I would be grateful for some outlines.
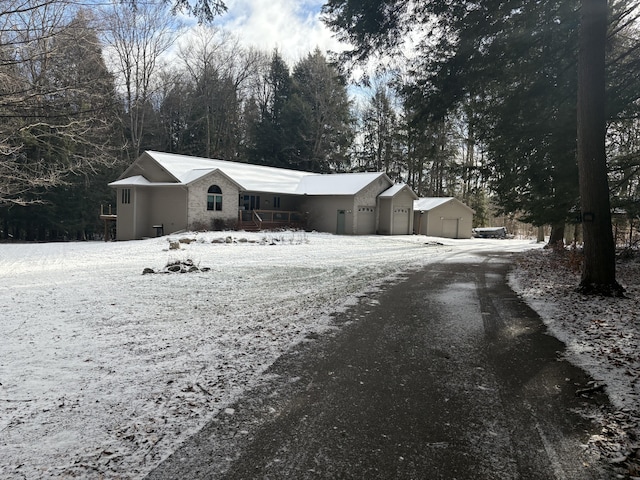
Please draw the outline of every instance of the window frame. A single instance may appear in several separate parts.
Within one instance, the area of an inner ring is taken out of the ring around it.
[[[206,207],[207,211],[222,211],[223,207],[223,196],[221,188],[217,185],[214,184],[209,187],[207,191],[207,202]]]

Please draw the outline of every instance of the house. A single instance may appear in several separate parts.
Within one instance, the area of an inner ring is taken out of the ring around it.
[[[320,174],[235,162],[148,151],[142,154],[117,180],[108,185],[117,191],[117,238],[122,241],[193,229],[219,229],[223,228],[256,229],[291,226],[339,234],[363,235],[370,234],[406,235],[413,232],[413,202],[418,198],[409,187],[403,184],[395,185],[386,174],[378,172],[333,174]]]
[[[472,222],[475,211],[462,202],[452,197],[426,197],[415,200],[413,205],[414,225],[414,233],[432,236],[450,238],[471,238],[472,234]]]

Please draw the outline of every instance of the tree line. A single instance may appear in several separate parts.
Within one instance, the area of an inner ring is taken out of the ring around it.
[[[88,8],[71,2],[55,0],[14,0],[4,3],[0,18],[0,199],[1,237],[28,240],[78,239],[93,238],[102,232],[98,217],[100,206],[114,203],[113,192],[106,186],[146,149],[317,172],[384,171],[397,181],[408,181],[418,193],[428,195],[461,194],[452,139],[443,123],[435,127],[411,124],[411,109],[390,80],[354,98],[342,67],[317,49],[290,66],[278,51],[268,52],[243,46],[234,38],[205,24],[189,31],[189,42],[179,42],[185,31],[167,3],[115,3],[99,8]]]

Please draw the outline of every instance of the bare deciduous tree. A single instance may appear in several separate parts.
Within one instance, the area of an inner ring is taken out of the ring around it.
[[[4,2],[0,21],[0,205],[36,203],[44,189],[64,184],[69,174],[83,174],[115,161],[110,142],[113,131],[110,124],[112,116],[105,113],[113,107],[111,80],[100,55],[101,49],[93,32],[92,21],[88,14],[63,1],[24,0]]]
[[[243,118],[246,105],[250,98],[255,98],[256,85],[260,84],[261,72],[266,68],[267,60],[266,55],[253,49],[241,46],[238,39],[230,35],[218,32],[211,28],[199,27],[180,48],[179,56],[192,88],[192,102],[190,123],[187,127],[193,132],[197,142],[191,146],[192,152],[209,157],[219,157],[227,159],[238,159],[246,123]]]
[[[146,127],[147,113],[150,109],[155,87],[154,78],[161,68],[160,59],[172,46],[176,39],[180,28],[179,22],[166,8],[163,4],[143,3],[133,5],[114,1],[106,16],[105,32],[106,54],[110,67],[115,73],[118,85],[118,91],[122,97],[126,120],[124,127],[129,144],[128,151],[133,158],[137,158],[141,152]]]

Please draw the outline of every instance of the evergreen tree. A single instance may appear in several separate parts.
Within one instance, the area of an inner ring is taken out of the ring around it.
[[[615,269],[615,247],[612,230],[605,144],[606,129],[605,84],[605,67],[608,5],[606,0],[582,0],[580,40],[578,106],[578,163],[580,174],[581,209],[583,217],[584,259],[580,289],[584,293],[599,293],[607,295],[621,295],[624,289],[616,282]]]
[[[349,167],[348,154],[353,136],[353,128],[349,102],[344,79],[318,49],[296,64],[292,75],[288,67],[278,52],[274,52],[265,84],[268,90],[263,102],[257,104],[253,114],[256,118],[250,128],[249,162],[316,172],[344,171]]]
[[[317,48],[295,66],[293,74],[293,94],[289,102],[285,104],[290,130],[293,134],[291,139],[293,146],[291,163],[296,169],[319,172],[343,171],[348,167],[347,152],[351,144],[353,135],[349,100],[347,94],[345,82],[343,78]]]
[[[366,171],[379,171],[389,174],[392,169],[392,164],[398,148],[396,139],[394,137],[399,129],[397,115],[392,103],[390,91],[382,85],[377,85],[364,108],[362,115],[362,126],[361,130],[362,140],[362,150],[360,154],[359,167]]]
[[[291,138],[291,128],[295,126],[288,123],[291,121],[290,106],[292,94],[292,80],[289,68],[284,60],[278,52],[274,50],[265,83],[267,91],[263,102],[258,106],[260,110],[259,118],[250,126],[250,134],[251,140],[248,149],[248,159],[252,163],[280,167],[290,167],[295,156]]]
[[[192,153],[190,146],[189,127],[192,116],[191,110],[193,106],[191,99],[193,95],[193,86],[186,78],[186,74],[180,71],[176,72],[164,71],[161,75],[161,103],[159,113],[163,142],[159,150],[174,153],[188,154]]]
[[[481,105],[478,137],[485,147],[492,167],[492,179],[504,211],[524,211],[528,219],[535,223],[564,224],[568,212],[578,204],[576,154],[580,168],[580,201],[590,220],[585,225],[585,264],[582,285],[607,285],[616,292],[611,231],[605,150],[605,53],[608,3],[604,0],[521,2],[502,0],[471,2],[464,0],[434,0],[423,4],[391,0],[380,2],[373,7],[358,0],[329,0],[324,9],[330,25],[357,46],[351,53],[356,59],[365,57],[377,49],[394,50],[401,44],[404,34],[412,30],[426,32],[421,45],[424,54],[416,72],[416,98],[424,107],[424,115],[438,118],[467,99]],[[624,88],[612,88],[609,115],[626,102],[616,102],[616,97],[634,101],[639,97]],[[614,17],[612,37],[619,31],[618,26],[634,16],[634,5],[622,0],[621,15]],[[619,71],[615,81],[628,88],[630,78]],[[583,29],[578,63],[578,23]],[[631,46],[622,57],[637,49]]]

